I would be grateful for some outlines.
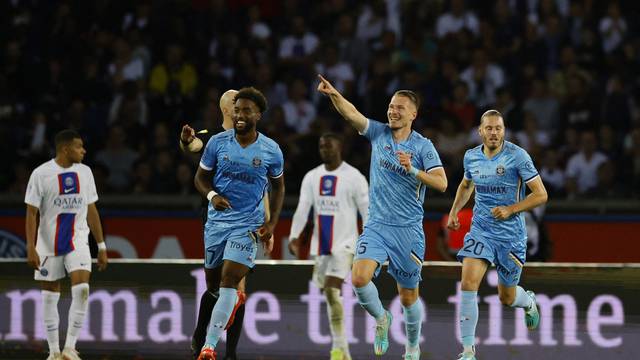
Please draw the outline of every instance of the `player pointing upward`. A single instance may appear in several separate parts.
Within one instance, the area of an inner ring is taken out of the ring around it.
[[[411,129],[412,123],[417,117],[419,102],[417,95],[410,90],[400,90],[393,95],[388,106],[388,123],[384,124],[365,117],[324,78],[319,75],[318,91],[328,96],[339,113],[361,134],[372,142],[372,154],[370,168],[370,197],[369,216],[363,233],[358,240],[355,260],[352,271],[352,283],[359,302],[364,309],[376,319],[375,355],[385,354],[389,346],[388,330],[392,321],[391,313],[383,308],[377,289],[371,280],[385,261],[389,260],[389,272],[397,282],[404,315],[407,340],[404,358],[408,360],[420,359],[419,343],[423,311],[418,292],[418,284],[421,279],[422,262],[425,251],[425,240],[423,228],[423,204],[427,186],[442,192],[446,191],[447,179],[438,154],[430,141]]]

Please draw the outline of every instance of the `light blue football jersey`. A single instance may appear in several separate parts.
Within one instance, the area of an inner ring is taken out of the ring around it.
[[[490,210],[498,206],[508,206],[518,202],[524,198],[526,189],[526,183],[536,177],[538,173],[529,154],[522,148],[505,140],[502,151],[489,160],[483,153],[483,144],[466,151],[463,162],[465,179],[472,180],[475,185],[475,203],[471,228],[471,233],[481,234],[484,238],[508,241],[526,241],[527,236],[524,217],[522,212],[505,220],[498,220],[493,217]]]
[[[396,152],[401,150],[412,154],[411,162],[413,167],[424,171],[428,171],[442,166],[440,158],[432,142],[413,130],[406,141],[395,143],[392,134],[391,128],[386,124],[373,120],[368,120],[368,124],[363,134],[372,143],[372,151],[370,167],[370,190],[369,221],[390,225],[408,226],[423,222],[423,204],[426,192],[426,186],[405,171],[404,167],[400,165]]]
[[[213,188],[217,193],[228,199],[232,208],[224,211],[216,211],[210,202],[208,208],[207,224],[214,224],[218,226],[259,225],[263,224],[265,219],[264,206],[262,200],[269,183],[268,177],[275,178],[280,177],[283,172],[283,155],[277,143],[260,132],[256,141],[243,149],[235,138],[235,130],[229,129],[210,138],[203,153],[199,166],[206,170],[214,171]]]

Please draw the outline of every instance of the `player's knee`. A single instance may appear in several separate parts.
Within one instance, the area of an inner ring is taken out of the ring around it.
[[[499,293],[499,298],[502,304],[506,306],[511,306],[513,303],[515,299],[516,298],[512,295],[507,293],[501,293],[500,295]]]
[[[229,288],[235,288],[237,289],[239,283],[242,278],[233,274],[226,274],[228,275],[223,275],[223,276],[220,283],[220,287]]]
[[[371,280],[371,277],[367,276],[364,274],[356,272],[355,272],[353,273],[352,274],[352,285],[357,288],[363,287],[367,285]]]
[[[409,307],[414,304],[417,300],[417,294],[401,294],[400,297],[400,301],[403,307]]]
[[[476,281],[475,279],[462,279],[461,284],[461,290],[466,291],[476,291],[479,289],[480,281]]]

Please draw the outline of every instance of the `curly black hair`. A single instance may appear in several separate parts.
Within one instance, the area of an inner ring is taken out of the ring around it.
[[[262,114],[267,110],[267,101],[264,95],[257,89],[253,87],[245,87],[240,89],[233,99],[234,104],[239,99],[245,99],[250,100],[256,104]]]

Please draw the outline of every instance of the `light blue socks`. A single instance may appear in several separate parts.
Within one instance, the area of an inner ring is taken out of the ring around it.
[[[379,297],[378,291],[375,285],[371,281],[366,285],[360,288],[354,287],[355,293],[358,299],[360,305],[371,315],[377,320],[384,316],[385,311]]]
[[[232,312],[237,301],[237,291],[233,288],[219,288],[219,297],[213,309],[212,314],[207,333],[206,340],[206,344],[213,346],[215,348],[230,318]]]
[[[475,341],[475,332],[478,319],[478,312],[477,291],[465,291],[461,291],[462,295],[460,314],[460,326],[461,338],[463,346],[470,347],[474,345]]]
[[[403,312],[405,324],[405,328],[407,337],[408,346],[413,349],[417,348],[419,343],[421,330],[422,316],[423,310],[422,303],[419,298],[415,303],[407,307],[403,307]]]

